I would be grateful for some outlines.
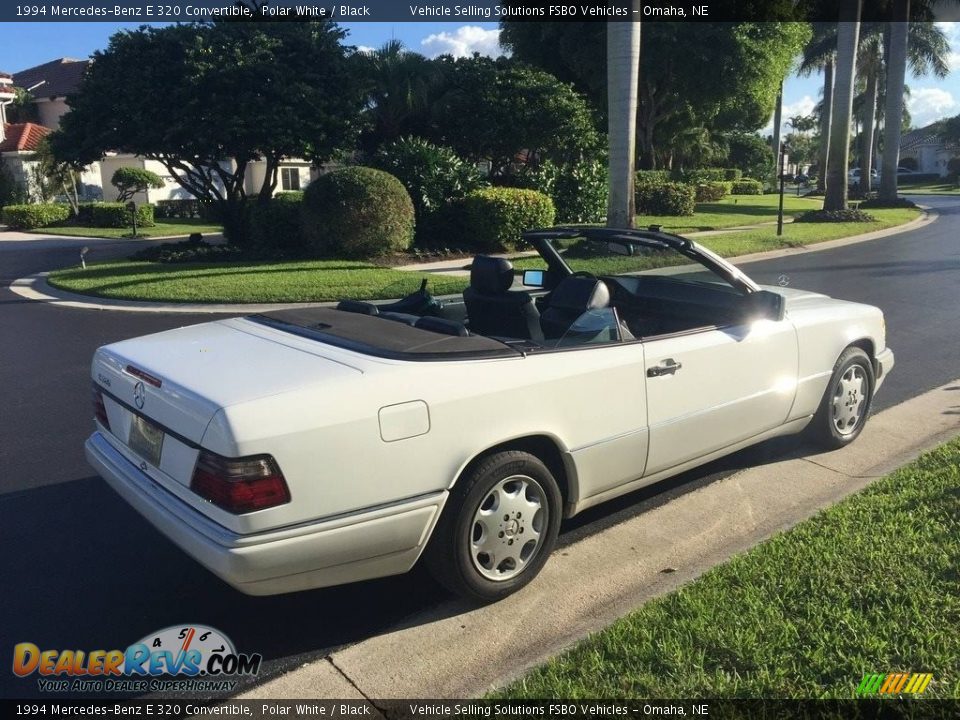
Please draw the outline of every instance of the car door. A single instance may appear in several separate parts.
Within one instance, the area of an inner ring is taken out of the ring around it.
[[[797,339],[795,330],[789,319],[777,320],[760,319],[720,328],[713,328],[645,340],[645,373],[649,435],[649,451],[645,474],[650,475],[750,438],[785,422],[794,399],[798,368]]]

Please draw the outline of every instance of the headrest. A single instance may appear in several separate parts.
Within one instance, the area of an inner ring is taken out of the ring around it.
[[[508,292],[514,281],[513,265],[506,259],[480,255],[475,257],[471,265],[470,284],[479,293],[491,295]]]
[[[609,306],[610,298],[609,290],[603,281],[595,278],[583,277],[566,277],[553,290],[549,297],[549,307],[580,311],[584,311],[605,308]]]
[[[376,305],[370,303],[351,300],[344,300],[339,302],[336,308],[337,310],[351,312],[368,315],[377,315],[379,311]]]
[[[449,335],[464,337],[469,336],[469,332],[465,326],[461,323],[442,318],[430,316],[425,316],[418,319],[415,324],[416,328]]]

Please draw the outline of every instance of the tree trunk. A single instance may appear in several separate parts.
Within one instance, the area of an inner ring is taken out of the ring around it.
[[[775,185],[779,184],[781,133],[783,98],[783,82],[781,81],[778,92],[775,109],[773,125],[772,143],[772,147],[774,158],[773,174]]]
[[[828,60],[824,66],[824,80],[821,119],[820,151],[818,160],[819,168],[817,184],[817,191],[825,194],[826,186],[826,177],[827,161],[829,156],[830,136],[832,124],[833,87],[835,71],[833,60]]]
[[[874,142],[874,124],[877,102],[877,86],[878,82],[876,65],[871,63],[867,79],[865,115],[863,119],[861,170],[861,192],[870,192],[872,188],[872,180],[871,169],[874,164],[873,152]]]
[[[608,129],[609,135],[609,195],[607,217],[607,227],[632,228],[634,224],[635,208],[634,188],[635,184],[636,121],[639,78],[641,25],[639,21],[634,22],[610,21],[607,26]],[[631,0],[631,9],[640,10],[640,0]]]
[[[908,39],[909,0],[895,0],[893,8],[893,21],[890,25],[890,50],[886,57],[887,69],[881,180],[879,198],[887,202],[896,202],[898,193],[897,180],[903,110],[903,101]]]
[[[860,25],[859,20],[863,0],[843,0],[840,10],[840,21],[838,25],[836,72],[830,143],[827,166],[827,183],[823,209],[829,211],[846,210],[848,194],[848,166],[853,93]]]

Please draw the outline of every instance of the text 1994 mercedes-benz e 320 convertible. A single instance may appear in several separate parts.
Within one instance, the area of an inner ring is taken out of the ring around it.
[[[92,365],[96,430],[85,444],[88,460],[116,491],[189,555],[245,594],[275,594],[406,572],[422,557],[438,580],[459,593],[484,601],[500,599],[531,581],[548,559],[564,517],[759,441],[807,428],[822,444],[833,449],[855,440],[866,422],[873,396],[893,362],[880,309],[792,289],[761,289],[735,267],[687,239],[660,232],[587,228],[557,228],[526,233],[540,257],[518,258],[525,289],[515,289],[515,269],[505,258],[476,257],[462,301],[439,303],[423,290],[388,306],[346,301],[335,308],[294,309],[200,324],[107,345],[96,352]]]

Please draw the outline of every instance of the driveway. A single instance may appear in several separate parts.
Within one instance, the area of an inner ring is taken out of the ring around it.
[[[447,597],[424,573],[281,597],[251,598],[239,594],[191,561],[146,524],[87,469],[81,445],[92,427],[87,364],[94,349],[101,344],[212,318],[208,316],[107,312],[64,308],[24,300],[5,287],[16,277],[77,263],[80,246],[92,247],[90,257],[122,256],[130,251],[131,242],[33,238],[15,241],[0,235],[0,381],[5,405],[0,417],[0,459],[5,472],[0,479],[0,576],[6,579],[0,623],[0,652],[10,652],[15,642],[30,641],[46,648],[118,648],[165,626],[187,622],[212,625],[229,635],[241,651],[263,653],[262,680],[340,646],[373,636]],[[940,212],[940,220],[912,232],[866,243],[752,263],[743,267],[759,282],[777,284],[782,278],[794,286],[878,305],[886,312],[889,344],[897,353],[897,367],[885,383],[875,406],[878,411],[941,385],[960,374],[960,313],[955,309],[960,270],[960,198],[932,197],[920,199]],[[588,511],[563,526],[562,546],[647,511],[740,468],[788,453],[797,442],[790,438],[774,441]],[[0,672],[0,697],[37,696],[34,682],[17,682],[9,672]]]

